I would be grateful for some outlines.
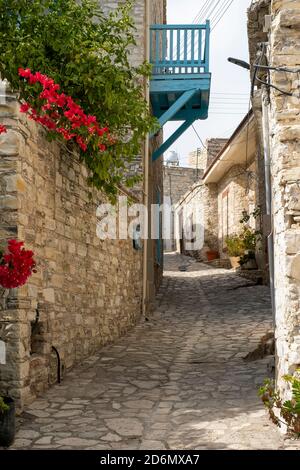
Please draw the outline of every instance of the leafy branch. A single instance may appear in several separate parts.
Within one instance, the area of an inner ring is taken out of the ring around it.
[[[157,128],[157,121],[151,115],[144,97],[144,84],[151,71],[150,64],[130,65],[130,49],[136,44],[134,23],[131,17],[132,2],[127,0],[112,13],[105,15],[97,0],[30,0],[0,0],[0,40],[1,44],[0,57],[0,76],[8,80],[12,89],[18,93],[21,101],[30,102],[33,108],[38,108],[38,94],[24,82],[19,83],[18,68],[28,68],[46,75],[60,85],[66,94],[72,97],[82,108],[87,115],[94,115],[101,126],[108,127],[117,142],[105,150],[103,158],[95,158],[96,149],[91,146],[86,151],[80,150],[80,156],[89,170],[88,182],[95,187],[105,191],[113,200],[118,192],[118,186],[130,184],[129,165],[140,152],[143,139],[148,132]]]
[[[269,416],[273,423],[279,427],[283,424],[287,426],[288,433],[294,435],[299,438],[300,436],[300,381],[299,374],[300,370],[297,370],[295,375],[285,375],[283,378],[286,382],[290,384],[292,397],[290,400],[283,402],[278,391],[276,389],[274,380],[268,379],[264,380],[264,385],[260,388],[258,393],[269,412]],[[277,409],[279,413],[275,413]]]

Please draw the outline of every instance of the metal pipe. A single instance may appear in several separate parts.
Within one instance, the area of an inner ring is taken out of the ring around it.
[[[269,114],[269,106],[270,102],[267,87],[263,86],[262,89],[262,113],[263,133],[264,155],[265,180],[266,200],[266,213],[270,222],[270,229],[268,237],[267,236],[268,244],[269,271],[270,279],[271,297],[272,305],[273,321],[275,326],[275,296],[274,273],[274,242],[273,227],[272,206],[273,208],[272,199],[271,176],[271,167],[270,144]]]

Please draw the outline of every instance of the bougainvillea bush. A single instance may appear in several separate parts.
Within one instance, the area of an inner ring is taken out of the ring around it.
[[[26,79],[20,80],[19,69],[39,73],[48,77],[89,116],[93,116],[101,129],[109,129],[110,139],[106,139],[101,148],[98,141],[91,139],[94,143],[88,146],[80,145],[80,154],[90,171],[90,183],[114,197],[120,184],[132,185],[137,178],[129,178],[126,169],[131,161],[139,154],[144,137],[150,130],[156,128],[156,120],[151,116],[144,97],[145,78],[150,74],[150,66],[145,63],[136,67],[129,64],[130,49],[135,43],[134,34],[135,30],[131,14],[131,1],[126,1],[110,15],[104,15],[97,0],[0,0],[0,71],[2,78],[6,78],[14,91],[18,91],[20,99],[23,105],[29,104],[35,110],[41,110],[41,82],[32,83]],[[49,138],[57,138],[59,134],[53,132],[48,128]],[[65,139],[62,130],[59,138]],[[73,137],[67,144],[72,145]]]
[[[32,251],[24,249],[24,242],[18,241],[12,238],[9,242],[5,251],[0,250],[0,285],[4,288],[16,288],[24,285],[35,270],[35,262],[33,257],[34,255]]]
[[[83,152],[87,152],[88,148],[92,148],[95,159],[99,158],[99,153],[104,152],[111,146],[115,145],[115,141],[111,136],[107,127],[101,127],[97,121],[96,116],[90,115],[86,115],[84,111],[71,97],[60,91],[60,86],[54,82],[54,80],[39,72],[32,73],[30,69],[25,69],[19,68],[19,76],[24,80],[31,85],[37,85],[41,88],[38,93],[39,101],[39,105],[36,109],[31,103],[25,102],[20,106],[20,111],[28,114],[29,118],[43,125],[53,136],[56,134],[60,135],[67,141],[72,141],[76,143]]]
[[[26,250],[24,247],[24,242],[13,239],[7,241],[7,246],[5,250],[0,250],[0,285],[5,289],[16,288],[24,285],[35,270],[36,263],[33,257],[34,253],[30,250]],[[0,395],[0,414],[8,411],[9,407],[5,402],[3,397]],[[5,126],[0,126],[0,134],[6,131]]]

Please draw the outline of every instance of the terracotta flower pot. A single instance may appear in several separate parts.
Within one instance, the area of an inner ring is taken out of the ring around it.
[[[240,257],[230,257],[230,260],[232,268],[238,268],[240,267],[239,260],[240,262]]]
[[[207,251],[206,256],[208,261],[212,261],[218,258],[218,253],[217,251],[209,250],[211,251]]]

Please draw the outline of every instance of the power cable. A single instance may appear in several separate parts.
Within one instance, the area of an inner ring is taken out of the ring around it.
[[[192,124],[192,127],[199,140],[202,145],[204,149],[208,149],[207,148],[203,142],[200,136],[194,126],[194,124]]]
[[[211,21],[212,23],[217,20],[222,13],[222,12],[224,8],[225,7],[226,7],[227,2],[231,1],[229,0],[223,0],[223,2],[220,6],[218,10],[217,10],[215,14],[211,19]]]
[[[211,30],[212,31],[213,31],[222,19],[232,4],[234,0],[229,0],[230,2],[227,6],[225,10],[224,10],[222,14],[219,18],[214,24]]]
[[[208,3],[212,1],[210,0],[206,0],[205,2],[200,9],[193,21],[193,24],[197,23],[201,17],[204,10],[207,6]]]

